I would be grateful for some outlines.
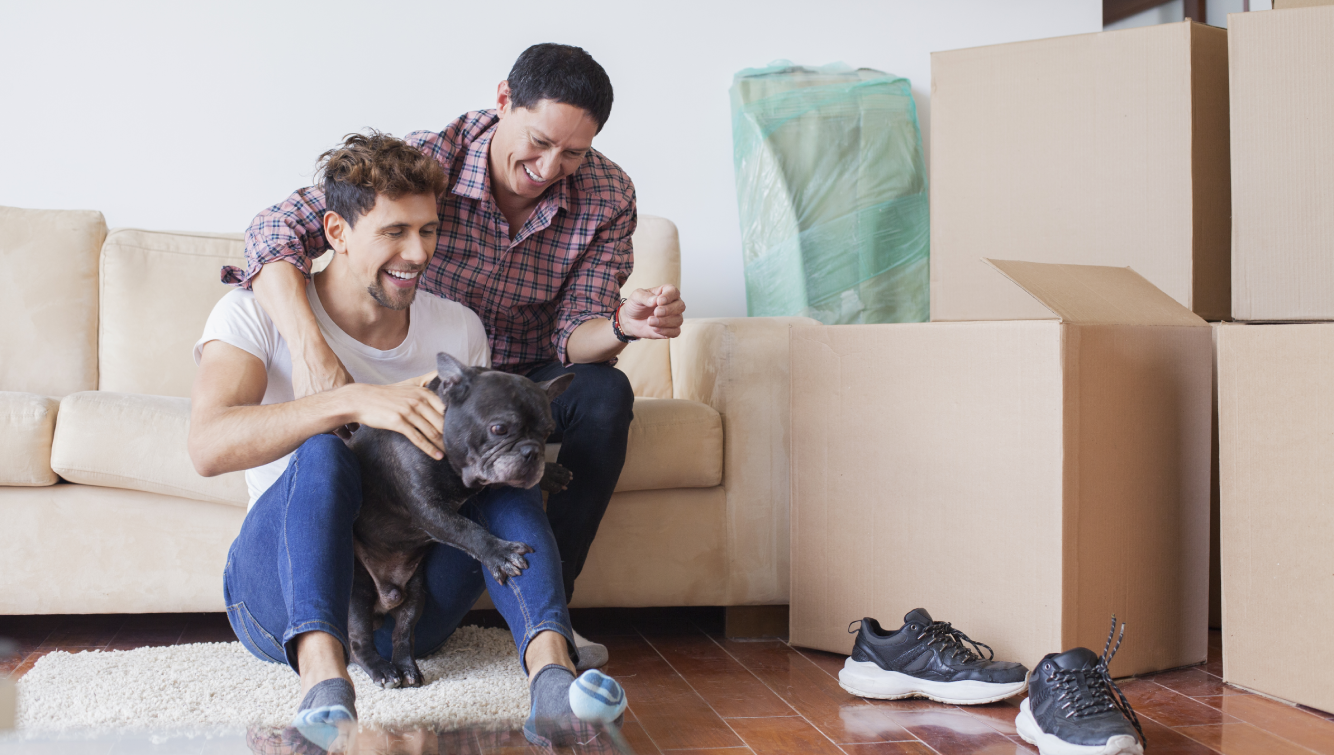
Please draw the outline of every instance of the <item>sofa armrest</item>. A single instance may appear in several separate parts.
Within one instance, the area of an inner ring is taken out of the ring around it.
[[[722,416],[724,441],[723,483],[727,499],[728,605],[787,604],[789,595],[789,329],[795,325],[818,325],[817,320],[801,317],[686,319],[680,336],[671,342],[671,365],[674,398],[698,401],[714,408]]]

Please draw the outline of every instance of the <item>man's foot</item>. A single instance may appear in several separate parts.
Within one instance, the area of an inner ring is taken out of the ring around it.
[[[577,670],[582,672],[587,670],[600,668],[606,664],[609,658],[609,654],[605,645],[592,642],[572,629],[573,636],[578,652]]]
[[[550,664],[539,670],[530,684],[531,711],[523,727],[525,737],[535,745],[561,747],[589,743],[605,729],[620,726],[626,706],[624,691],[616,681],[596,671],[588,672],[578,679],[564,665]]]
[[[1112,649],[1110,635],[1102,657],[1085,648],[1077,648],[1063,653],[1046,655],[1033,673],[1028,683],[1029,695],[1021,704],[1016,723],[1017,732],[1025,741],[1037,745],[1041,755],[1143,755],[1143,733],[1133,709],[1110,677],[1107,666],[1120,644]]]
[[[313,685],[302,700],[292,724],[307,740],[327,751],[341,748],[351,740],[357,730],[354,687],[346,679],[335,677]]]
[[[902,628],[886,632],[872,617],[861,620],[853,651],[839,675],[840,686],[856,696],[889,700],[913,697],[923,697],[947,704],[968,705],[993,702],[1018,694],[1025,686],[1028,670],[1019,663],[993,661],[990,647],[972,640],[946,622],[934,621],[926,610],[920,608],[907,613]],[[980,656],[982,646],[987,648],[990,656],[985,659]]]

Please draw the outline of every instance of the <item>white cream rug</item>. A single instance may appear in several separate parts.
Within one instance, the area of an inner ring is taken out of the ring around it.
[[[115,651],[53,652],[41,658],[18,682],[20,734],[78,730],[228,728],[257,725],[281,727],[289,723],[299,702],[299,677],[286,666],[260,661],[235,642],[209,643]],[[512,637],[508,630],[461,626],[437,654],[418,661],[427,683],[423,687],[382,690],[358,668],[351,669],[361,726],[391,730],[419,726],[518,729],[529,709],[527,681],[521,670]]]

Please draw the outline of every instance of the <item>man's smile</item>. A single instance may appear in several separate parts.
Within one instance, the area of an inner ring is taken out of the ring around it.
[[[526,175],[533,183],[541,185],[547,182],[540,178],[525,165],[521,165]]]
[[[396,287],[405,289],[415,286],[417,281],[421,274],[420,270],[413,271],[405,270],[395,270],[386,268],[382,270],[390,279],[390,283]]]

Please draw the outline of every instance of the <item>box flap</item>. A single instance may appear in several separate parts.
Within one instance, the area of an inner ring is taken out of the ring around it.
[[[1208,326],[1205,321],[1156,287],[1129,267],[1113,267],[985,259],[987,263],[1036,299],[1062,322],[1085,324]]]

